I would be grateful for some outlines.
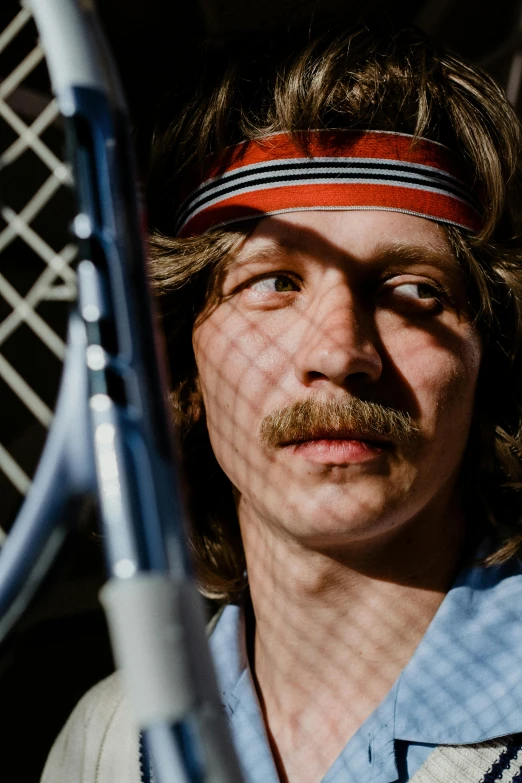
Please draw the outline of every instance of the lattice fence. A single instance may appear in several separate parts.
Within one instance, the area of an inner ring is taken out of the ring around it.
[[[8,528],[29,488],[52,416],[65,350],[64,336],[68,309],[76,294],[74,262],[78,250],[68,234],[68,225],[73,214],[69,167],[63,162],[63,135],[57,106],[51,94],[42,50],[38,44],[36,30],[28,10],[16,8],[0,35],[0,227],[0,496],[0,531]]]

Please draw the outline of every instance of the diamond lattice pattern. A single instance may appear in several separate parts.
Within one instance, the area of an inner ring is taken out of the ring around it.
[[[76,296],[75,273],[72,265],[78,249],[70,239],[68,225],[73,214],[70,170],[63,160],[63,135],[58,107],[51,94],[44,58],[29,10],[22,8],[0,34],[0,230],[0,444],[0,530],[5,532],[29,488],[52,417],[65,349],[64,338],[68,308]]]

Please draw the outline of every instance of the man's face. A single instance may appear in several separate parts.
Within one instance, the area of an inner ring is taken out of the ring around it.
[[[456,482],[469,431],[481,354],[480,339],[470,320],[462,277],[442,228],[434,222],[406,214],[381,211],[309,211],[262,219],[224,273],[217,306],[195,326],[193,341],[211,442],[219,463],[238,491],[240,522],[266,526],[309,547],[336,547],[381,536],[428,515],[447,514],[456,502]],[[348,418],[347,425],[331,413],[331,403],[350,403],[355,399],[375,403],[411,419],[411,426],[398,431],[358,418]]]

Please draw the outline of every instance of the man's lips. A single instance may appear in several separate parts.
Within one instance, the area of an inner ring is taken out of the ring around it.
[[[389,437],[380,436],[372,433],[359,432],[350,430],[346,431],[314,430],[314,431],[298,439],[283,441],[279,444],[282,447],[293,446],[320,441],[358,441],[383,447],[394,445]]]
[[[315,433],[307,438],[281,443],[281,447],[309,461],[326,464],[355,464],[369,461],[378,457],[384,452],[390,450],[394,444],[387,438],[359,433],[335,433]]]

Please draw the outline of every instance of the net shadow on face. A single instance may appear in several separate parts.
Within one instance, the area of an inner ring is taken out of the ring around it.
[[[375,259],[369,253],[355,261],[356,275],[339,264],[338,246],[311,228],[296,227],[310,251],[275,267],[265,253],[260,268],[225,292],[196,325],[193,340],[206,426],[219,467],[230,482],[240,526],[257,631],[250,656],[269,729],[290,746],[301,735],[311,739],[300,751],[325,746],[324,769],[386,695],[411,656],[434,614],[410,597],[415,586],[434,596],[450,586],[461,560],[464,518],[459,498],[458,478],[471,420],[481,346],[476,333],[457,305],[432,301],[411,289],[427,272],[403,268],[393,292],[386,274],[375,284]],[[343,718],[336,711],[317,728],[317,713],[327,714],[334,695],[342,696]],[[350,570],[374,585],[355,600]],[[196,493],[208,495],[206,480],[194,461],[192,479]],[[291,711],[274,696],[282,682],[291,691]],[[275,639],[279,652],[275,658],[269,652]],[[294,288],[287,279],[301,281]],[[410,287],[397,294],[398,285]]]

